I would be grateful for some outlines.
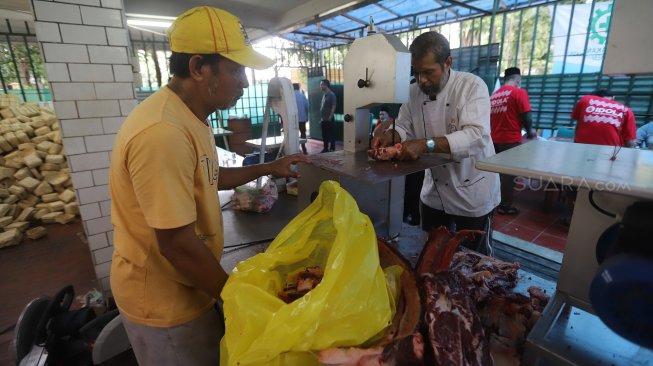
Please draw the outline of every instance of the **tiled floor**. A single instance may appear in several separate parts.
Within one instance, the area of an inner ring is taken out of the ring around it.
[[[505,234],[543,246],[558,251],[564,251],[569,226],[564,225],[564,220],[569,214],[563,195],[554,190],[543,190],[539,184],[535,183],[523,190],[515,193],[514,204],[520,211],[517,215],[504,215],[496,214],[494,220],[494,229]]]

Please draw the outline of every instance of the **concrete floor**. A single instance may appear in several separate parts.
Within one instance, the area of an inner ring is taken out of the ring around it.
[[[82,295],[94,288],[99,288],[97,283],[90,251],[87,244],[80,219],[65,225],[54,224],[46,226],[49,233],[44,237],[34,241],[26,238],[18,245],[0,249],[0,332],[5,332],[0,337],[0,365],[11,365],[8,352],[9,343],[13,336],[13,330],[4,331],[15,324],[22,310],[32,299],[42,296],[52,296],[66,285],[73,285],[77,295]],[[79,309],[80,305],[75,301],[73,306]]]
[[[76,295],[82,295],[94,288],[99,288],[96,282],[90,251],[86,242],[81,222],[79,219],[66,225],[47,225],[48,235],[35,241],[26,239],[19,245],[0,249],[0,333],[0,365],[13,365],[15,361],[9,351],[10,343],[14,335],[13,327],[23,309],[32,299],[42,296],[52,296],[61,288],[70,284],[74,286]],[[221,263],[228,273],[241,261],[265,250],[267,242],[226,250]],[[137,364],[130,351],[106,363],[109,365],[129,366]],[[75,302],[71,308],[79,308],[82,304]]]

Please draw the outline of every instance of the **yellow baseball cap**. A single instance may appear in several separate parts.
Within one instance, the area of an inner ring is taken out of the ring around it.
[[[256,69],[265,69],[271,67],[275,61],[255,51],[252,47],[245,30],[237,17],[226,11],[214,7],[203,6],[193,8],[178,16],[169,28],[167,32],[170,44],[170,48],[173,52],[189,54],[219,54],[241,65]]]

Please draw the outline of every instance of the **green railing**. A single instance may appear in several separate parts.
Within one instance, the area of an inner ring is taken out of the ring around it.
[[[29,102],[50,101],[51,97],[45,77],[44,67],[38,43],[33,28],[32,22],[5,19],[0,21],[0,92],[4,94],[16,94],[20,100]]]
[[[638,125],[651,121],[653,117],[653,76],[608,77],[596,72],[602,65],[603,50],[594,46],[605,44],[612,7],[612,0],[572,0],[558,1],[516,10],[500,7],[501,1],[495,0],[495,8],[492,14],[458,21],[438,21],[438,16],[429,27],[442,33],[450,40],[455,55],[454,68],[473,72],[484,78],[492,91],[492,80],[503,73],[504,67],[519,66],[524,76],[522,86],[529,92],[536,128],[553,128],[569,125],[571,109],[580,97],[599,86],[610,88],[617,100],[630,106],[635,113]],[[14,93],[27,102],[48,101],[52,99],[43,74],[43,64],[31,22],[4,20],[0,29],[0,93]],[[169,51],[165,37],[131,30],[132,54],[140,58],[142,85],[137,91],[138,98],[142,98],[166,84],[169,77],[167,59]],[[249,117],[254,125],[262,124],[267,94],[267,80],[258,80],[252,83],[236,106],[220,113],[224,121],[231,116]],[[348,50],[347,44],[314,52],[309,65],[336,84],[342,83],[342,65]],[[407,45],[425,30],[416,29],[396,34]],[[319,103],[320,90],[308,82],[304,87],[312,94],[318,95],[312,104]],[[273,115],[271,123],[278,124],[278,116]],[[587,51],[579,55],[575,49],[579,47]]]

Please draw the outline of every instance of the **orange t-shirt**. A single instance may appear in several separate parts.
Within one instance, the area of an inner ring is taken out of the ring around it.
[[[175,93],[166,87],[155,93],[138,105],[128,116],[117,135],[111,158],[110,173],[110,188],[112,203],[112,222],[114,226],[114,251],[111,270],[111,289],[122,315],[131,321],[144,325],[164,327],[175,326],[194,319],[209,309],[215,301],[203,292],[190,286],[185,280],[160,253],[154,230],[175,228],[194,223],[196,233],[219,262],[223,248],[223,234],[222,217],[217,193],[218,165],[215,143],[209,127],[197,118]]]

